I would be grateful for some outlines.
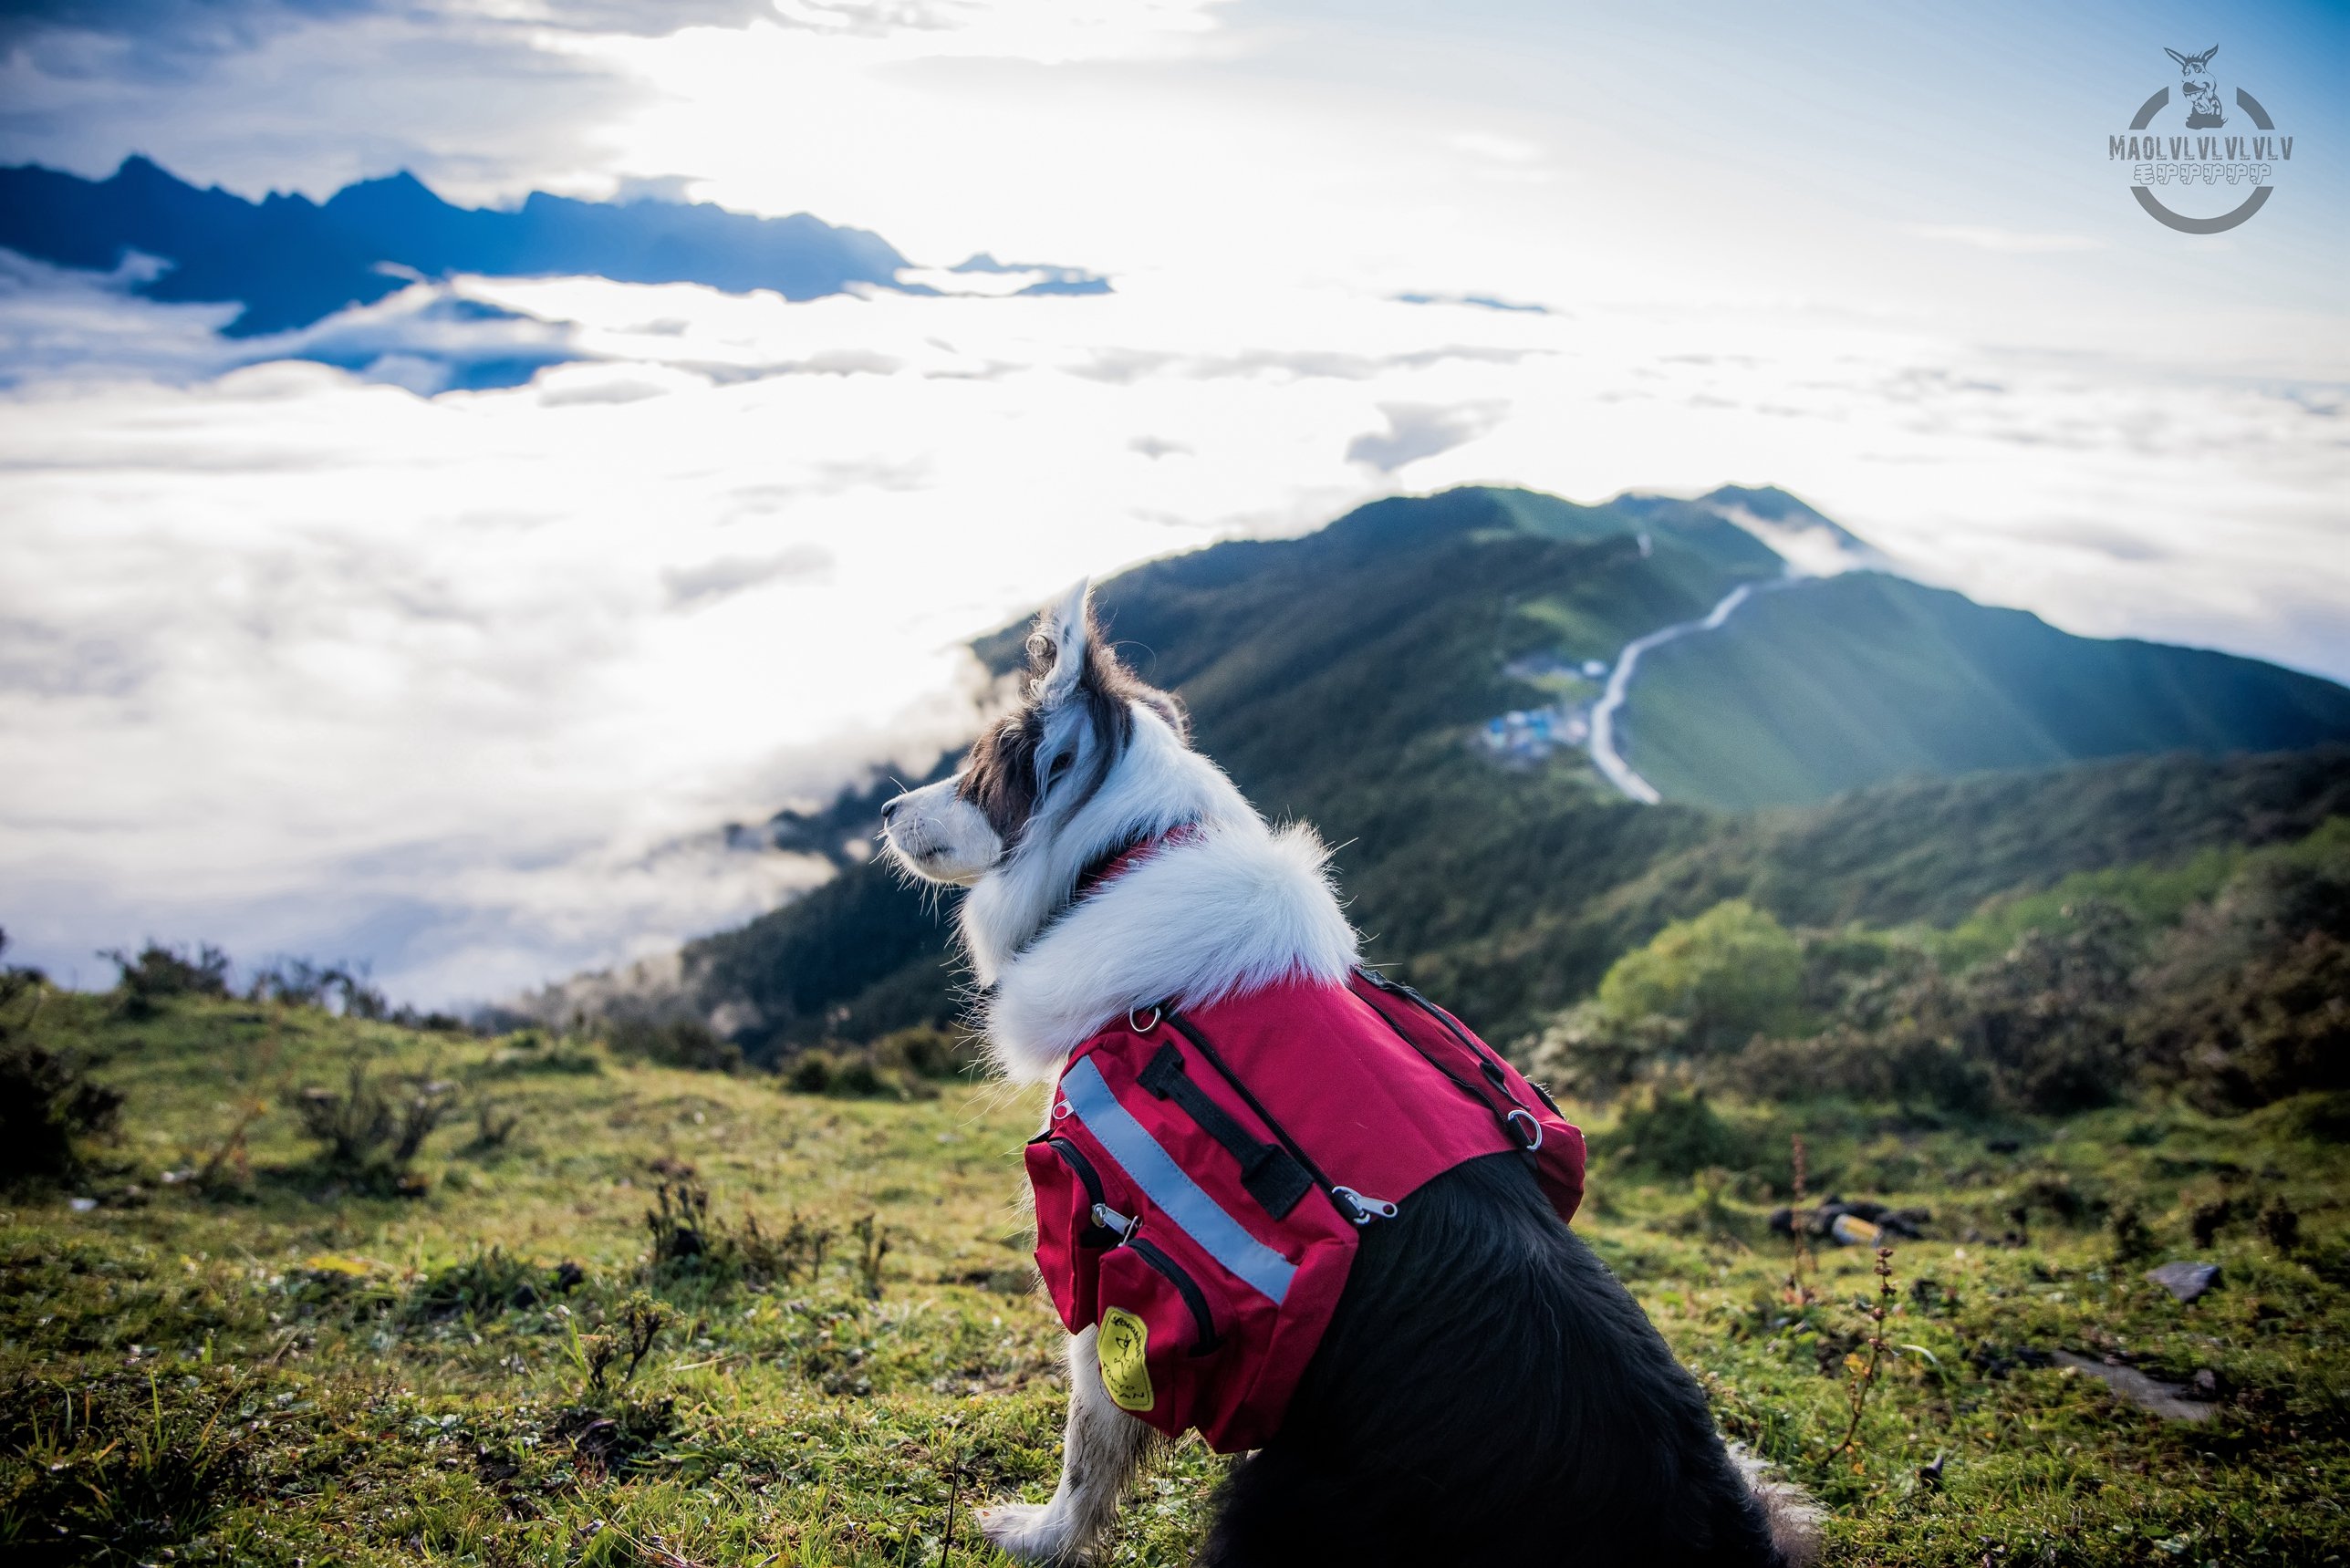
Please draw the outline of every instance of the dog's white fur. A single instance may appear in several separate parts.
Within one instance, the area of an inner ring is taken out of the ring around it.
[[[1727,1445],[1731,1459],[1763,1511],[1773,1542],[1791,1568],[1816,1568],[1822,1554],[1821,1527],[1824,1520],[1822,1509],[1799,1487],[1772,1476],[1767,1462],[1738,1442]]]
[[[1098,789],[1073,811],[1063,812],[1048,785],[1010,852],[982,812],[961,795],[959,776],[898,797],[884,820],[889,853],[918,877],[970,888],[959,915],[960,934],[983,992],[985,1038],[999,1071],[1018,1084],[1051,1083],[1075,1047],[1130,1011],[1161,1002],[1193,1008],[1289,978],[1339,981],[1357,961],[1357,943],[1326,870],[1328,854],[1309,826],[1271,827],[1213,763],[1194,751],[1159,711],[1136,701],[1131,743]],[[990,1542],[1023,1562],[1080,1561],[1107,1532],[1122,1497],[1156,1442],[1156,1433],[1107,1399],[1089,1327],[1068,1344],[1069,1407],[1061,1480],[1050,1503],[983,1509],[981,1524]],[[1087,584],[1041,615],[1035,636],[1050,639],[1055,662],[1031,689],[1053,748],[1078,748],[1086,738],[1056,726],[1062,709],[1072,709],[1091,648]],[[1817,1517],[1796,1490],[1762,1480],[1757,1462],[1741,1457],[1784,1555],[1799,1566],[1817,1561]],[[1157,846],[1133,867],[1072,903],[1083,870],[1105,851],[1188,826],[1198,830]]]
[[[1165,1001],[1191,1009],[1287,979],[1342,980],[1357,958],[1357,942],[1324,869],[1328,854],[1310,829],[1297,825],[1274,832],[1253,815],[1210,826],[1199,840],[1163,846],[1076,905],[1029,947],[1001,961],[985,1009],[986,1034],[999,1066],[1016,1082],[1050,1082],[1075,1047],[1130,1011]],[[985,917],[973,918],[983,882],[964,906],[965,932]]]
[[[1000,1071],[1015,1083],[1050,1082],[1075,1046],[1129,1010],[1168,1001],[1193,1008],[1288,978],[1339,981],[1357,960],[1357,943],[1326,871],[1327,853],[1309,826],[1271,827],[1211,761],[1193,751],[1156,710],[1134,703],[1134,732],[1126,753],[1096,793],[1065,820],[1047,792],[1031,829],[1008,856],[992,827],[950,778],[894,801],[887,836],[897,859],[921,877],[970,886],[957,921],[976,979],[985,992],[984,1034]],[[1056,659],[1032,696],[1049,716],[1074,696],[1087,648],[1084,584],[1043,617],[1036,635],[1052,638]],[[1072,891],[1087,866],[1107,847],[1156,837],[1186,825],[1198,832],[1156,851],[1072,908]]]

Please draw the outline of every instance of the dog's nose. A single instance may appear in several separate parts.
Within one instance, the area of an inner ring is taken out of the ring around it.
[[[887,827],[904,799],[902,795],[891,799],[884,804],[880,812],[882,825]]]

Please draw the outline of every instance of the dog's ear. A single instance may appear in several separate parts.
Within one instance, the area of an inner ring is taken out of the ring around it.
[[[1055,707],[1074,695],[1084,677],[1088,660],[1094,656],[1095,629],[1090,612],[1090,579],[1081,580],[1056,603],[1041,613],[1026,644],[1030,663],[1031,691],[1035,701],[1045,708]]]

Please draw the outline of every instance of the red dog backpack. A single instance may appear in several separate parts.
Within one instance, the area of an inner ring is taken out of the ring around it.
[[[1344,983],[1286,982],[1186,1012],[1145,1008],[1078,1046],[1061,1075],[1046,1127],[1024,1152],[1037,1211],[1037,1263],[1061,1318],[1073,1334],[1095,1325],[1105,1389],[1118,1405],[1170,1436],[1195,1428],[1219,1453],[1261,1447],[1275,1431],[1346,1285],[1361,1228],[1393,1217],[1428,1180],[1471,1158],[1514,1150],[1523,1155],[1562,1220],[1572,1218],[1582,1194],[1584,1138],[1547,1097],[1466,1027],[1407,988],[1363,970]]]

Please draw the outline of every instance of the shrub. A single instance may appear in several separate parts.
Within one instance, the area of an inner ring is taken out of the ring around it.
[[[2113,1103],[2135,1075],[2119,1015],[2129,993],[2128,956],[2122,945],[2128,926],[2117,911],[2097,919],[2074,908],[2078,929],[2062,936],[2031,932],[2006,955],[1973,979],[1968,990],[1970,1014],[1964,1024],[1969,1044],[1992,1069],[2008,1098],[2030,1110],[2059,1115]]]
[[[1627,1107],[1615,1128],[1595,1140],[1597,1151],[1669,1177],[1688,1178],[1712,1168],[1736,1171],[1752,1165],[1756,1150],[1752,1139],[1719,1116],[1700,1091],[1677,1092],[1658,1085],[1638,1104]]]
[[[2350,989],[2350,854],[2334,846],[2338,834],[2319,836],[2294,854],[2249,864],[2210,904],[2197,909],[2161,942],[2143,978],[2142,997],[2131,1023],[2133,1040],[2160,1078],[2178,1084],[2204,1108],[2223,1111],[2254,1107],[2302,1093],[2350,1088],[2350,1011],[2340,1002]]]
[[[868,1299],[879,1300],[883,1293],[882,1276],[883,1265],[892,1245],[886,1228],[879,1224],[875,1216],[868,1212],[853,1222],[850,1229],[858,1241],[858,1249],[854,1261],[861,1292]]]
[[[152,1016],[165,1002],[182,996],[226,997],[230,960],[224,951],[208,944],[201,945],[193,958],[151,941],[134,957],[117,950],[101,954],[117,965],[120,972],[116,989],[119,1005],[125,1016],[138,1020]]]
[[[2116,1260],[2122,1263],[2132,1263],[2153,1256],[2158,1251],[2156,1239],[2136,1201],[2126,1201],[2113,1207],[2108,1216],[2108,1230]]]
[[[745,1064],[741,1046],[719,1036],[699,1018],[659,1020],[633,1017],[617,1020],[608,1027],[608,1041],[617,1054],[681,1068],[739,1073]]]
[[[675,1314],[665,1303],[639,1291],[625,1300],[604,1328],[588,1335],[575,1335],[571,1348],[575,1361],[586,1376],[590,1388],[598,1393],[606,1390],[608,1368],[626,1356],[621,1382],[629,1383]]]
[[[877,1097],[890,1092],[890,1087],[870,1055],[860,1054],[850,1057],[841,1064],[833,1079],[832,1092],[849,1097]]]
[[[809,1223],[795,1211],[782,1231],[768,1231],[747,1209],[738,1228],[713,1215],[708,1190],[687,1174],[663,1180],[657,1191],[656,1206],[645,1214],[650,1241],[650,1270],[655,1280],[699,1279],[715,1285],[744,1284],[758,1287],[817,1275],[834,1235],[829,1229]]]
[[[821,1095],[831,1091],[837,1065],[830,1053],[818,1048],[811,1048],[801,1053],[788,1063],[785,1072],[785,1082],[794,1090],[801,1093]]]
[[[965,1075],[979,1064],[982,1057],[977,1040],[970,1034],[928,1025],[920,1025],[886,1033],[873,1043],[870,1053],[879,1067],[904,1069],[927,1079],[943,1079]]]
[[[1994,1096],[1991,1073],[1947,1038],[1906,1028],[1876,1034],[1840,1025],[1814,1039],[1758,1039],[1724,1063],[1719,1080],[1744,1094],[1761,1099],[1798,1100],[1831,1096],[1929,1106],[1960,1116],[1979,1116],[1990,1110]]]
[[[478,1078],[531,1074],[596,1075],[605,1070],[605,1056],[588,1041],[573,1036],[559,1036],[551,1040],[536,1029],[525,1029],[511,1034],[503,1047],[496,1050],[477,1067],[473,1075]]]
[[[1785,1029],[1798,1012],[1804,976],[1804,956],[1800,944],[1774,918],[1741,898],[1720,903],[1695,919],[1669,923],[1646,946],[1620,958],[1604,977],[1596,992],[1598,1006],[1620,1019],[1659,1018],[1674,1022],[1682,1049],[1697,1054],[1736,1049],[1759,1033]]]
[[[296,1006],[321,1008],[346,1016],[374,1020],[391,1018],[394,1013],[382,992],[365,982],[363,967],[321,966],[304,959],[282,959],[255,973],[247,992],[252,1000]],[[423,1019],[404,1009],[404,1021],[413,1026],[434,1028],[463,1025],[445,1015],[434,1014]]]
[[[543,1266],[511,1255],[494,1247],[429,1275],[410,1291],[404,1314],[413,1321],[438,1321],[459,1316],[489,1316],[536,1305],[550,1291],[557,1289],[556,1277]]]
[[[847,1097],[911,1099],[935,1097],[939,1090],[908,1066],[894,1050],[888,1054],[898,1059],[887,1061],[880,1043],[871,1049],[858,1050],[837,1044],[833,1049],[809,1048],[788,1059],[779,1069],[785,1085],[795,1092]]]
[[[499,1103],[486,1098],[477,1098],[473,1106],[475,1134],[470,1147],[476,1152],[492,1152],[504,1147],[520,1124],[520,1116]]]
[[[332,1172],[349,1179],[385,1180],[403,1191],[421,1190],[410,1168],[429,1137],[452,1110],[454,1084],[420,1075],[397,1080],[389,1091],[379,1085],[361,1062],[352,1062],[343,1090],[314,1086],[304,1088],[296,1105],[307,1133],[323,1145],[321,1162]]]
[[[1647,1017],[1627,1018],[1596,1002],[1585,1002],[1558,1016],[1523,1052],[1523,1069],[1529,1077],[1561,1096],[1604,1102],[1637,1082],[1669,1054],[1679,1032],[1671,1020]]]
[[[123,1095],[89,1078],[90,1060],[78,1053],[52,1051],[33,1039],[33,1027],[47,985],[37,971],[16,968],[0,969],[0,1179],[63,1179],[77,1170],[76,1137],[111,1131],[119,1121]],[[0,931],[0,950],[5,950],[5,933]]]
[[[2290,1255],[2299,1248],[2301,1236],[2300,1217],[2281,1194],[2272,1197],[2256,1217],[2256,1226],[2262,1239],[2278,1253]]]

